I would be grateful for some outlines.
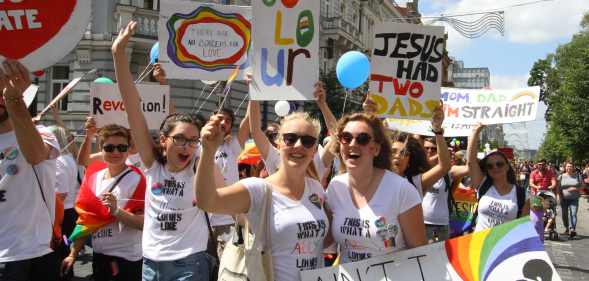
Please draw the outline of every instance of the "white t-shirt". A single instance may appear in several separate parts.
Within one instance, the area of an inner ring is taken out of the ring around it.
[[[142,259],[142,254],[141,241],[142,231],[131,227],[119,222],[114,222],[101,228],[93,234],[92,239],[93,251],[101,254],[119,257],[131,261],[137,261]],[[122,208],[133,195],[138,184],[141,179],[140,175],[132,171],[122,178],[117,186],[111,192],[116,196],[118,206]],[[118,176],[108,179],[104,179],[107,168],[96,173],[93,188],[95,194],[99,197],[110,189],[114,183],[125,171]]]
[[[196,199],[193,184],[194,173],[193,169],[194,161],[183,171],[175,173],[170,172],[160,162],[154,161],[151,167],[144,172],[147,181],[145,214],[143,234],[143,256],[151,260],[158,261],[170,261],[180,259],[192,254],[206,250],[208,239],[208,229],[203,211],[196,207]]]
[[[275,173],[280,165],[281,161],[279,150],[273,146],[269,146],[267,159],[264,159],[264,163],[267,171],[269,175]],[[326,170],[326,168],[322,161],[320,156],[324,149],[320,144],[317,151],[314,156],[313,160],[313,164],[314,164],[320,180],[322,178]]]
[[[511,191],[504,195],[500,195],[497,191],[494,185],[489,188],[489,190],[480,199],[478,205],[478,214],[476,223],[475,232],[496,226],[512,220],[516,219],[518,211],[517,196],[516,186],[514,185]]]
[[[231,185],[239,181],[238,158],[241,151],[241,147],[236,137],[232,137],[230,142],[224,142],[217,150],[215,156],[215,162],[220,171],[223,176],[225,185]],[[210,214],[211,226],[230,225],[234,224],[234,221],[232,217],[228,215]]]
[[[423,198],[422,204],[424,219],[425,224],[439,225],[448,225],[449,223],[448,199],[449,189],[447,190],[445,181],[443,176],[433,185],[431,189],[426,192]]]
[[[335,177],[331,180],[327,192],[327,204],[333,213],[332,226],[331,230],[335,240],[340,246],[342,263],[358,261],[395,252],[405,248],[404,234],[399,224],[398,216],[421,203],[420,197],[415,188],[405,179],[390,171],[385,171],[384,176],[368,204],[362,208],[357,209],[353,202],[347,173]]]
[[[134,153],[136,154],[129,154],[125,162],[126,165],[129,165],[134,166],[143,170],[143,167],[141,158],[139,153]]]
[[[305,190],[300,201],[293,200],[276,191],[272,192],[272,209],[269,213],[268,223],[271,230],[271,244],[275,281],[300,281],[300,271],[321,268],[323,264],[322,252],[323,248],[323,241],[327,234],[329,225],[328,219],[323,208],[324,196],[323,189],[318,181],[310,178],[305,178]],[[256,229],[263,218],[260,218],[266,186],[272,186],[259,178],[249,178],[239,181],[248,189],[250,196],[250,209],[247,215],[249,220],[252,224],[252,229]]]
[[[69,209],[74,208],[75,202],[77,196],[79,185],[77,179],[77,164],[72,155],[68,153],[60,155],[56,160],[56,176],[55,191],[58,193],[62,193],[66,194],[64,202],[64,209]]]
[[[50,154],[50,160],[46,160],[34,166],[43,192],[42,196],[32,165],[27,162],[19,148],[14,131],[0,134],[0,245],[0,263],[29,259],[42,256],[51,252],[49,245],[52,233],[52,226],[55,215],[55,195],[56,159],[59,155],[60,147],[55,137],[43,127],[37,127],[44,142],[52,147]]]

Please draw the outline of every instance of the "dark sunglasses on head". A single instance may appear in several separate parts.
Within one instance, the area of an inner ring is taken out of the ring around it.
[[[270,141],[275,141],[277,136],[278,136],[278,133],[274,132],[268,132],[265,134]]]
[[[485,165],[487,170],[490,170],[496,168],[502,168],[507,164],[503,161],[498,161],[494,163],[492,163],[490,162]]]
[[[430,147],[425,147],[424,146],[425,150],[430,151],[437,151],[437,147],[432,147],[434,146]]]
[[[282,138],[284,142],[287,146],[293,146],[297,143],[299,139],[301,140],[301,144],[306,148],[312,148],[317,142],[317,138],[316,138],[312,136],[304,135],[300,135],[293,133],[286,133],[282,135]]]
[[[372,139],[372,137],[367,133],[361,133],[354,137],[351,133],[347,132],[343,132],[338,135],[338,139],[340,143],[347,145],[351,144],[354,139],[355,139],[357,144],[360,145],[367,145]]]
[[[114,152],[115,149],[123,153],[128,151],[129,145],[125,144],[120,144],[116,145],[110,144],[108,144],[103,146],[103,150],[106,152],[110,153]]]

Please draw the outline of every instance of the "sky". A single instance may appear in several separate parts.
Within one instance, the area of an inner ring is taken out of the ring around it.
[[[496,30],[492,29],[480,38],[470,39],[464,37],[447,25],[445,29],[448,34],[448,54],[458,60],[463,60],[466,67],[489,67],[491,75],[491,89],[504,89],[526,87],[530,69],[536,60],[545,58],[547,54],[554,52],[559,45],[569,42],[573,34],[580,30],[580,23],[584,12],[589,12],[589,0],[446,0],[419,0],[419,10],[423,17],[486,11],[500,9],[505,12],[505,32],[503,36]],[[518,148],[537,149],[541,144],[546,127],[544,119],[545,106],[541,103],[536,121],[504,126],[507,141]],[[483,15],[459,17],[460,20],[471,21],[477,19]],[[532,2],[539,2],[528,5],[515,7],[510,6]],[[395,0],[401,6],[405,5],[406,0]],[[431,19],[424,19],[425,24],[429,23]]]

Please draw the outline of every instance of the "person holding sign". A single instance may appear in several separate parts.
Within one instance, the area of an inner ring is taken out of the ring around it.
[[[56,138],[44,128],[35,127],[22,95],[31,83],[29,72],[23,65],[15,61],[6,60],[0,68],[0,124],[0,177],[0,212],[2,219],[0,226],[0,263],[4,264],[3,280],[31,281],[42,280],[58,280],[58,262],[57,257],[51,246],[55,245],[51,235],[55,216],[55,186],[56,164],[55,159],[59,156],[60,148]]]
[[[504,154],[499,151],[493,151],[486,156],[479,162],[477,158],[479,134],[484,126],[479,124],[473,131],[468,143],[467,152],[467,163],[471,180],[470,185],[477,188],[478,207],[475,216],[476,227],[473,230],[478,231],[493,227],[529,214],[530,206],[530,202],[524,189],[516,185],[516,180],[515,171]]]
[[[321,268],[323,261],[322,253],[324,240],[329,229],[329,224],[324,205],[325,196],[321,184],[308,173],[316,152],[320,127],[319,122],[305,113],[293,113],[282,120],[277,141],[280,160],[278,170],[266,178],[248,178],[226,187],[221,188],[213,176],[214,158],[215,152],[222,143],[224,135],[221,126],[222,116],[213,116],[202,131],[202,152],[195,179],[195,186],[198,206],[210,212],[235,215],[245,213],[254,230],[267,218],[270,230],[270,241],[264,241],[267,250],[269,247],[272,257],[274,281],[300,281],[300,271]],[[271,208],[268,212],[268,218],[260,217],[263,207],[264,197],[271,188]]]
[[[334,239],[341,247],[341,263],[358,261],[426,244],[420,195],[408,181],[391,171],[391,144],[382,123],[375,115],[357,113],[343,117],[337,128],[338,145],[336,149],[347,169],[347,173],[334,177],[329,184],[327,192],[327,204],[333,214],[331,231]]]
[[[145,117],[140,108],[140,97],[131,73],[126,52],[127,45],[138,23],[131,20],[126,27],[121,30],[112,47],[116,76],[132,134],[143,164],[148,188],[145,199],[145,217],[142,243],[143,255],[143,280],[189,280],[208,281],[212,273],[212,259],[206,252],[209,236],[207,228],[206,214],[195,205],[202,200],[195,197],[190,187],[193,181],[197,147],[200,141],[199,136],[200,127],[196,119],[186,114],[173,114],[168,116],[160,126],[159,146],[155,146],[150,136]],[[217,169],[216,179],[222,182],[222,177]]]

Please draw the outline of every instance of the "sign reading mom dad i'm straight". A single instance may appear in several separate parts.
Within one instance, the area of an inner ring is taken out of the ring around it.
[[[250,84],[250,99],[255,100],[312,100],[314,85],[319,77],[319,21],[320,1],[314,0],[252,0],[253,20],[252,34],[254,39],[253,72],[253,80]]]
[[[383,116],[403,119],[426,120],[431,119],[432,111],[438,103],[440,98],[440,89],[443,73],[442,62],[444,51],[444,28],[437,26],[421,26],[412,24],[394,23],[379,23],[375,28],[373,50],[371,60],[370,93],[377,105],[377,114]]]

